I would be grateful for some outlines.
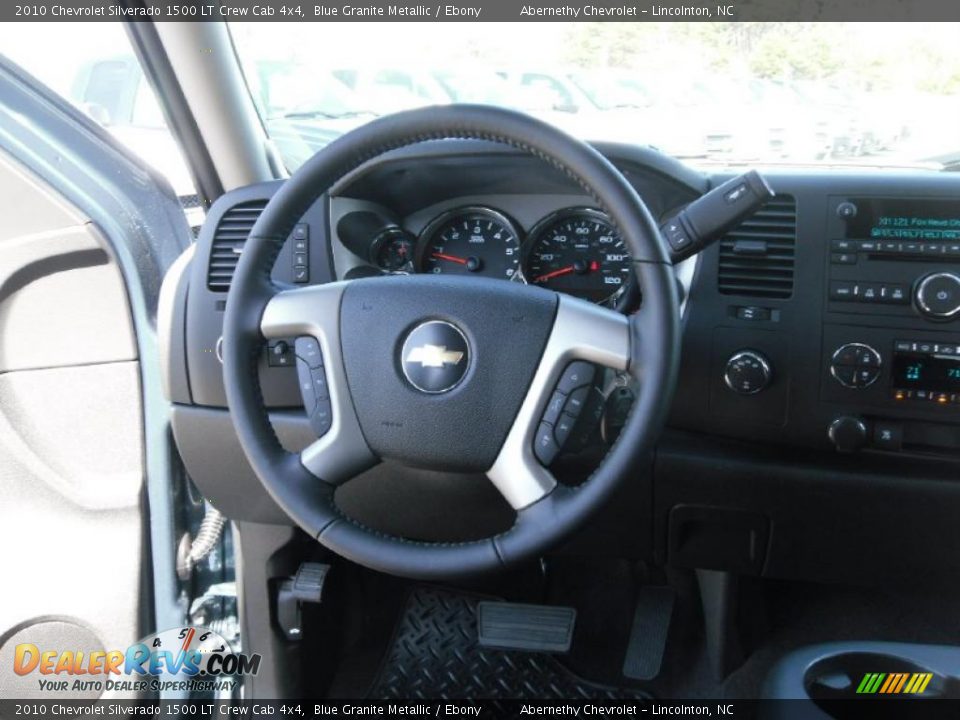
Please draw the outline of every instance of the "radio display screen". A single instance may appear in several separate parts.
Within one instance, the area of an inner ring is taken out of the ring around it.
[[[851,200],[857,207],[857,215],[846,222],[846,237],[850,239],[935,242],[960,241],[960,202],[943,200],[924,200],[863,198]]]
[[[948,357],[929,354],[903,353],[894,353],[892,369],[893,377],[893,386],[898,389],[913,390],[923,390],[944,393],[960,393],[960,357]]]

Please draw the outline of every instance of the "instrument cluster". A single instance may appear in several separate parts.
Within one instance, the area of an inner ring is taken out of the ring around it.
[[[526,232],[505,213],[487,206],[465,206],[443,212],[428,223],[418,238],[395,224],[379,229],[370,245],[369,262],[385,273],[421,273],[475,275],[538,285],[600,304],[620,306],[635,282],[629,254],[623,241],[610,219],[601,211],[587,207],[570,207],[548,214]]]

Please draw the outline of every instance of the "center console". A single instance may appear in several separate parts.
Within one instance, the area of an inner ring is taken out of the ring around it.
[[[909,180],[825,173],[811,176],[765,174],[778,196],[703,255],[687,306],[680,388],[670,423],[676,427],[760,442],[772,442],[842,451],[913,452],[945,458],[960,458],[960,185],[950,174],[911,175]]]
[[[960,329],[954,321],[960,314],[960,202],[954,199],[830,196],[828,202],[827,294],[824,313],[821,401],[847,407],[854,415],[841,415],[827,428],[828,437],[839,450],[850,451],[868,445],[891,452],[905,447],[934,450],[960,449],[960,428],[954,425],[960,405]],[[856,411],[869,407],[869,413],[863,417]]]

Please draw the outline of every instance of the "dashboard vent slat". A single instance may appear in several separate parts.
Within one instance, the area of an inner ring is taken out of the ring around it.
[[[252,200],[229,208],[221,217],[214,233],[208,265],[207,288],[215,292],[228,292],[240,254],[253,226],[267,204],[267,200]]]
[[[792,297],[794,279],[796,232],[796,201],[791,195],[777,195],[752,215],[726,234],[720,241],[718,276],[718,289],[721,294],[780,299]]]

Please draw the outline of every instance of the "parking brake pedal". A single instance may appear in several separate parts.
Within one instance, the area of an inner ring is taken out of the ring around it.
[[[317,604],[321,602],[324,585],[331,566],[320,563],[302,563],[294,577],[283,581],[279,588],[276,607],[278,624],[287,640],[299,640],[302,636],[302,605],[306,603]]]
[[[478,604],[478,641],[481,647],[551,653],[564,653],[570,650],[576,617],[576,609],[568,607],[550,606],[483,601]]]
[[[638,594],[633,623],[622,671],[624,676],[636,680],[652,680],[659,674],[666,645],[674,602],[674,590],[668,587],[642,587]]]

